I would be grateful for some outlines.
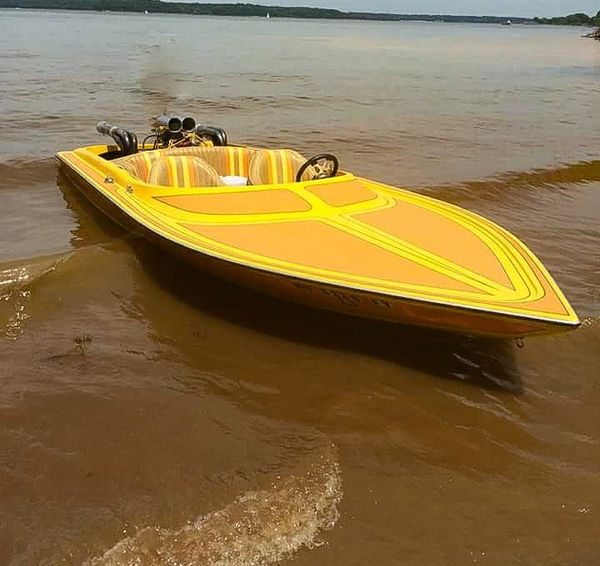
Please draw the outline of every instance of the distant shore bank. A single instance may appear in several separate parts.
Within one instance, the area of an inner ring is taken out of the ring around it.
[[[344,20],[390,21],[412,21],[502,24],[509,22],[515,24],[536,24],[532,18],[514,17],[448,15],[430,14],[401,14],[366,12],[347,12],[334,9],[322,8],[273,6],[254,4],[225,4],[215,3],[207,4],[176,2],[165,2],[158,0],[0,0],[0,8],[45,9],[150,13],[220,16],[260,17],[281,18],[294,18]]]
[[[463,23],[542,25],[598,26],[598,29],[587,36],[600,40],[600,11],[595,17],[582,13],[577,13],[562,17],[542,18],[513,17],[424,14],[403,14],[372,12],[356,12],[325,8],[303,7],[289,7],[242,3],[203,3],[165,2],[161,0],[0,0],[0,8],[68,10],[106,12],[156,13],[190,15],[275,18],[288,18],[377,21],[399,22],[404,21]]]

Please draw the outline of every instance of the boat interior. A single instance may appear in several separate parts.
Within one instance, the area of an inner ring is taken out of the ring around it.
[[[238,146],[206,146],[202,145],[143,151],[114,159],[113,163],[124,169],[138,180],[151,185],[166,186],[179,189],[184,188],[285,184],[325,178],[338,175],[338,163],[334,156],[324,154],[308,159],[292,149],[261,149]]]

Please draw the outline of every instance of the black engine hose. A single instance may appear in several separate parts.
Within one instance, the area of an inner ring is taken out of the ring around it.
[[[96,128],[99,133],[110,136],[117,144],[123,156],[137,153],[138,149],[138,140],[135,134],[124,129],[112,125],[105,121],[97,122]]]

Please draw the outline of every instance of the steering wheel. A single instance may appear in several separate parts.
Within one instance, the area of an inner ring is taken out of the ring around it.
[[[339,168],[339,160],[333,154],[323,153],[314,156],[308,159],[300,168],[296,176],[296,182],[302,182],[302,177],[309,167],[313,167],[315,170],[315,175],[312,180],[323,179],[333,177],[337,175]]]

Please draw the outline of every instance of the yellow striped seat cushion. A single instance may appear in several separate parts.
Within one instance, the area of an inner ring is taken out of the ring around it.
[[[227,146],[205,147],[190,146],[190,147],[171,148],[163,151],[163,154],[170,155],[188,155],[198,157],[204,160],[214,167],[221,176],[234,176],[249,177],[250,162],[257,150],[245,147]]]
[[[124,168],[130,173],[145,182],[149,182],[150,171],[156,161],[168,156],[178,157],[183,156],[199,158],[213,167],[220,176],[237,176],[249,178],[251,183],[255,185],[264,184],[274,184],[295,182],[297,172],[306,160],[302,155],[295,151],[287,149],[275,150],[260,150],[252,148],[231,146],[216,147],[190,146],[140,152],[131,156],[115,159],[114,163]],[[316,173],[310,167],[303,176],[303,180],[311,180]]]
[[[222,186],[223,182],[215,169],[203,160],[193,156],[183,155],[170,155],[161,157],[152,164],[149,172],[148,179],[148,184],[167,186],[175,188],[206,187]]]
[[[133,155],[115,159],[113,162],[144,182],[148,182],[151,167],[160,158],[166,156],[190,156],[199,158],[209,163],[221,176],[233,176],[248,177],[251,159],[258,151],[252,148],[228,146],[220,147],[190,146],[188,147],[176,147],[167,149],[144,151]]]
[[[160,156],[160,151],[144,151],[132,155],[116,159],[112,162],[124,169],[132,175],[147,183],[150,170],[153,164]]]
[[[302,155],[295,151],[287,149],[273,150],[268,150],[259,150],[253,158],[250,165],[249,178],[252,185],[272,184],[291,183],[296,181],[296,176],[300,168],[306,161]],[[315,172],[310,166],[301,178],[304,180],[310,180],[314,178]]]

